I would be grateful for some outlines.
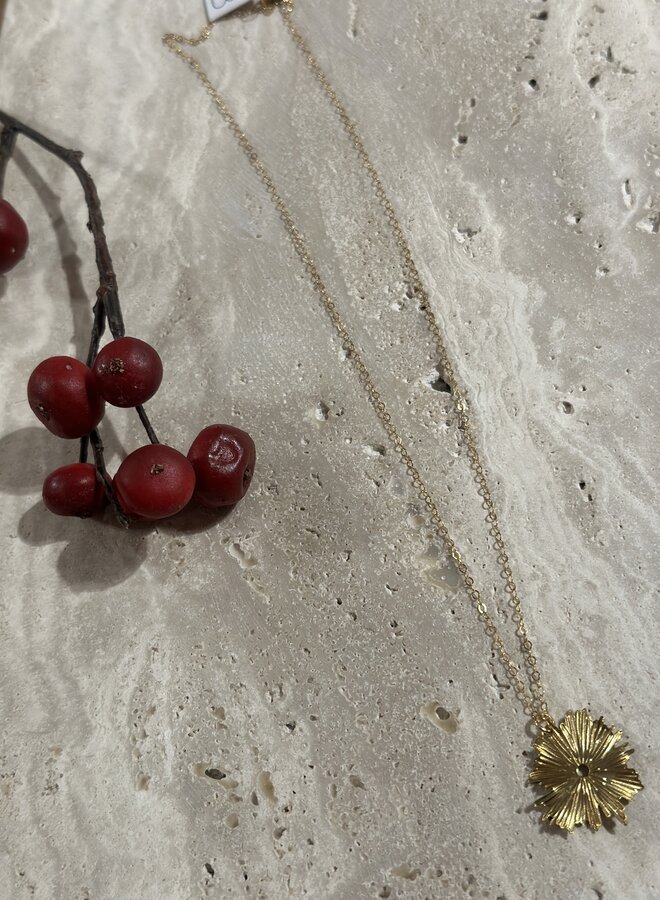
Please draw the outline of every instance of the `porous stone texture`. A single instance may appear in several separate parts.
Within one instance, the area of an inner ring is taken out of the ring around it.
[[[474,415],[553,714],[584,706],[625,729],[646,789],[629,807],[630,823],[566,836],[541,827],[528,777],[532,732],[424,510],[293,250],[269,196],[193,75],[159,43],[163,30],[195,31],[204,23],[201,1],[21,3],[9,0],[0,37],[0,105],[66,145],[81,148],[98,184],[129,332],[156,345],[165,362],[165,380],[148,408],[161,438],[185,451],[201,426],[224,420],[251,431],[258,446],[258,467],[249,497],[220,521],[192,511],[175,520],[122,530],[111,522],[58,520],[41,506],[40,485],[48,470],[76,458],[76,443],[59,441],[38,425],[24,399],[28,372],[45,355],[86,352],[96,277],[81,191],[65,166],[21,139],[5,192],[30,224],[28,259],[0,284],[3,351],[0,361],[1,616],[0,893],[5,898],[164,900],[171,898],[574,898],[584,900],[658,897],[658,679],[654,468],[658,439],[655,359],[659,264],[658,5],[651,0],[299,2],[294,16],[357,121],[412,245]],[[453,411],[422,316],[403,276],[395,244],[355,152],[277,16],[222,21],[199,53],[280,187],[457,541],[510,642],[513,626]],[[111,469],[145,439],[132,412],[112,409],[101,427]]]

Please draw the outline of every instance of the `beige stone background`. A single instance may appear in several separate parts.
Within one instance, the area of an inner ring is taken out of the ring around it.
[[[630,806],[630,823],[566,836],[541,827],[527,782],[531,731],[408,482],[296,258],[268,197],[199,86],[159,42],[164,29],[196,30],[204,21],[200,2],[10,2],[0,34],[0,105],[67,145],[81,148],[99,187],[129,332],[152,342],[165,358],[166,381],[149,408],[161,437],[184,451],[203,424],[228,420],[253,432],[259,465],[249,497],[220,522],[195,514],[125,533],[111,523],[59,520],[42,509],[39,486],[48,470],[75,458],[75,447],[41,430],[24,400],[28,372],[45,355],[85,352],[96,284],[80,189],[64,166],[21,140],[5,190],[31,226],[30,257],[0,284],[0,532],[1,584],[0,897],[75,900],[168,900],[172,898],[565,898],[611,900],[658,897],[658,639],[656,598],[657,314],[660,239],[659,6],[652,0],[299,1],[295,16],[358,122],[405,226],[473,409],[553,712],[585,706],[625,729],[646,789]],[[436,360],[415,303],[408,300],[393,242],[349,144],[276,16],[222,22],[200,54],[250,134],[308,236],[322,269],[488,598],[499,579],[447,394],[437,390]],[[102,426],[111,466],[143,440],[135,417],[113,409]],[[506,634],[512,629],[498,588],[493,601]]]

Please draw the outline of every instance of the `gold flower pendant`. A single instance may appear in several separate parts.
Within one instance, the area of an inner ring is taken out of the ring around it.
[[[544,725],[534,746],[538,754],[535,767],[529,777],[530,782],[546,789],[546,793],[537,800],[536,805],[544,810],[543,821],[548,821],[560,828],[572,832],[575,826],[585,824],[595,831],[601,826],[604,817],[616,816],[624,825],[628,823],[623,807],[642,787],[638,773],[625,765],[634,751],[625,743],[618,746],[624,732],[604,724],[601,717],[595,722],[585,709],[567,712],[557,727],[552,721]]]

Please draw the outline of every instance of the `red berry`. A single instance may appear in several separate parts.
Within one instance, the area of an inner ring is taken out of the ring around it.
[[[256,459],[256,447],[250,435],[238,428],[228,425],[218,424],[205,427],[195,439],[188,453],[188,458],[194,467],[196,478],[195,498],[203,505],[210,508],[216,508],[231,505],[239,501],[247,491],[253,475]]]
[[[42,495],[47,509],[58,515],[88,517],[103,510],[106,498],[103,485],[97,478],[95,466],[88,463],[75,463],[58,468],[50,473],[44,481]]]
[[[55,356],[42,361],[34,370],[29,378],[27,391],[29,403],[34,413],[51,432],[60,437],[72,439],[81,437],[95,428],[103,416],[105,403],[96,390],[91,369],[76,359],[68,356]]]
[[[27,227],[24,221],[15,209],[5,199],[0,199],[0,276],[8,273],[24,256],[28,247],[29,239]]]
[[[195,474],[192,466],[184,456],[176,450],[161,443],[140,447],[125,458],[121,464],[114,479],[114,487],[121,506],[128,514],[148,519],[159,519],[174,515],[186,506],[192,496],[195,485]]]
[[[162,381],[163,370],[161,358],[155,349],[145,342],[133,337],[123,337],[109,343],[100,350],[92,367],[95,375],[97,389],[106,401],[117,407],[131,407],[142,405],[156,393]]]

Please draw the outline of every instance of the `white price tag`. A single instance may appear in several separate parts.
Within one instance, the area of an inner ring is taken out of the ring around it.
[[[251,0],[205,0],[206,11],[209,21],[213,22],[243,5]]]

